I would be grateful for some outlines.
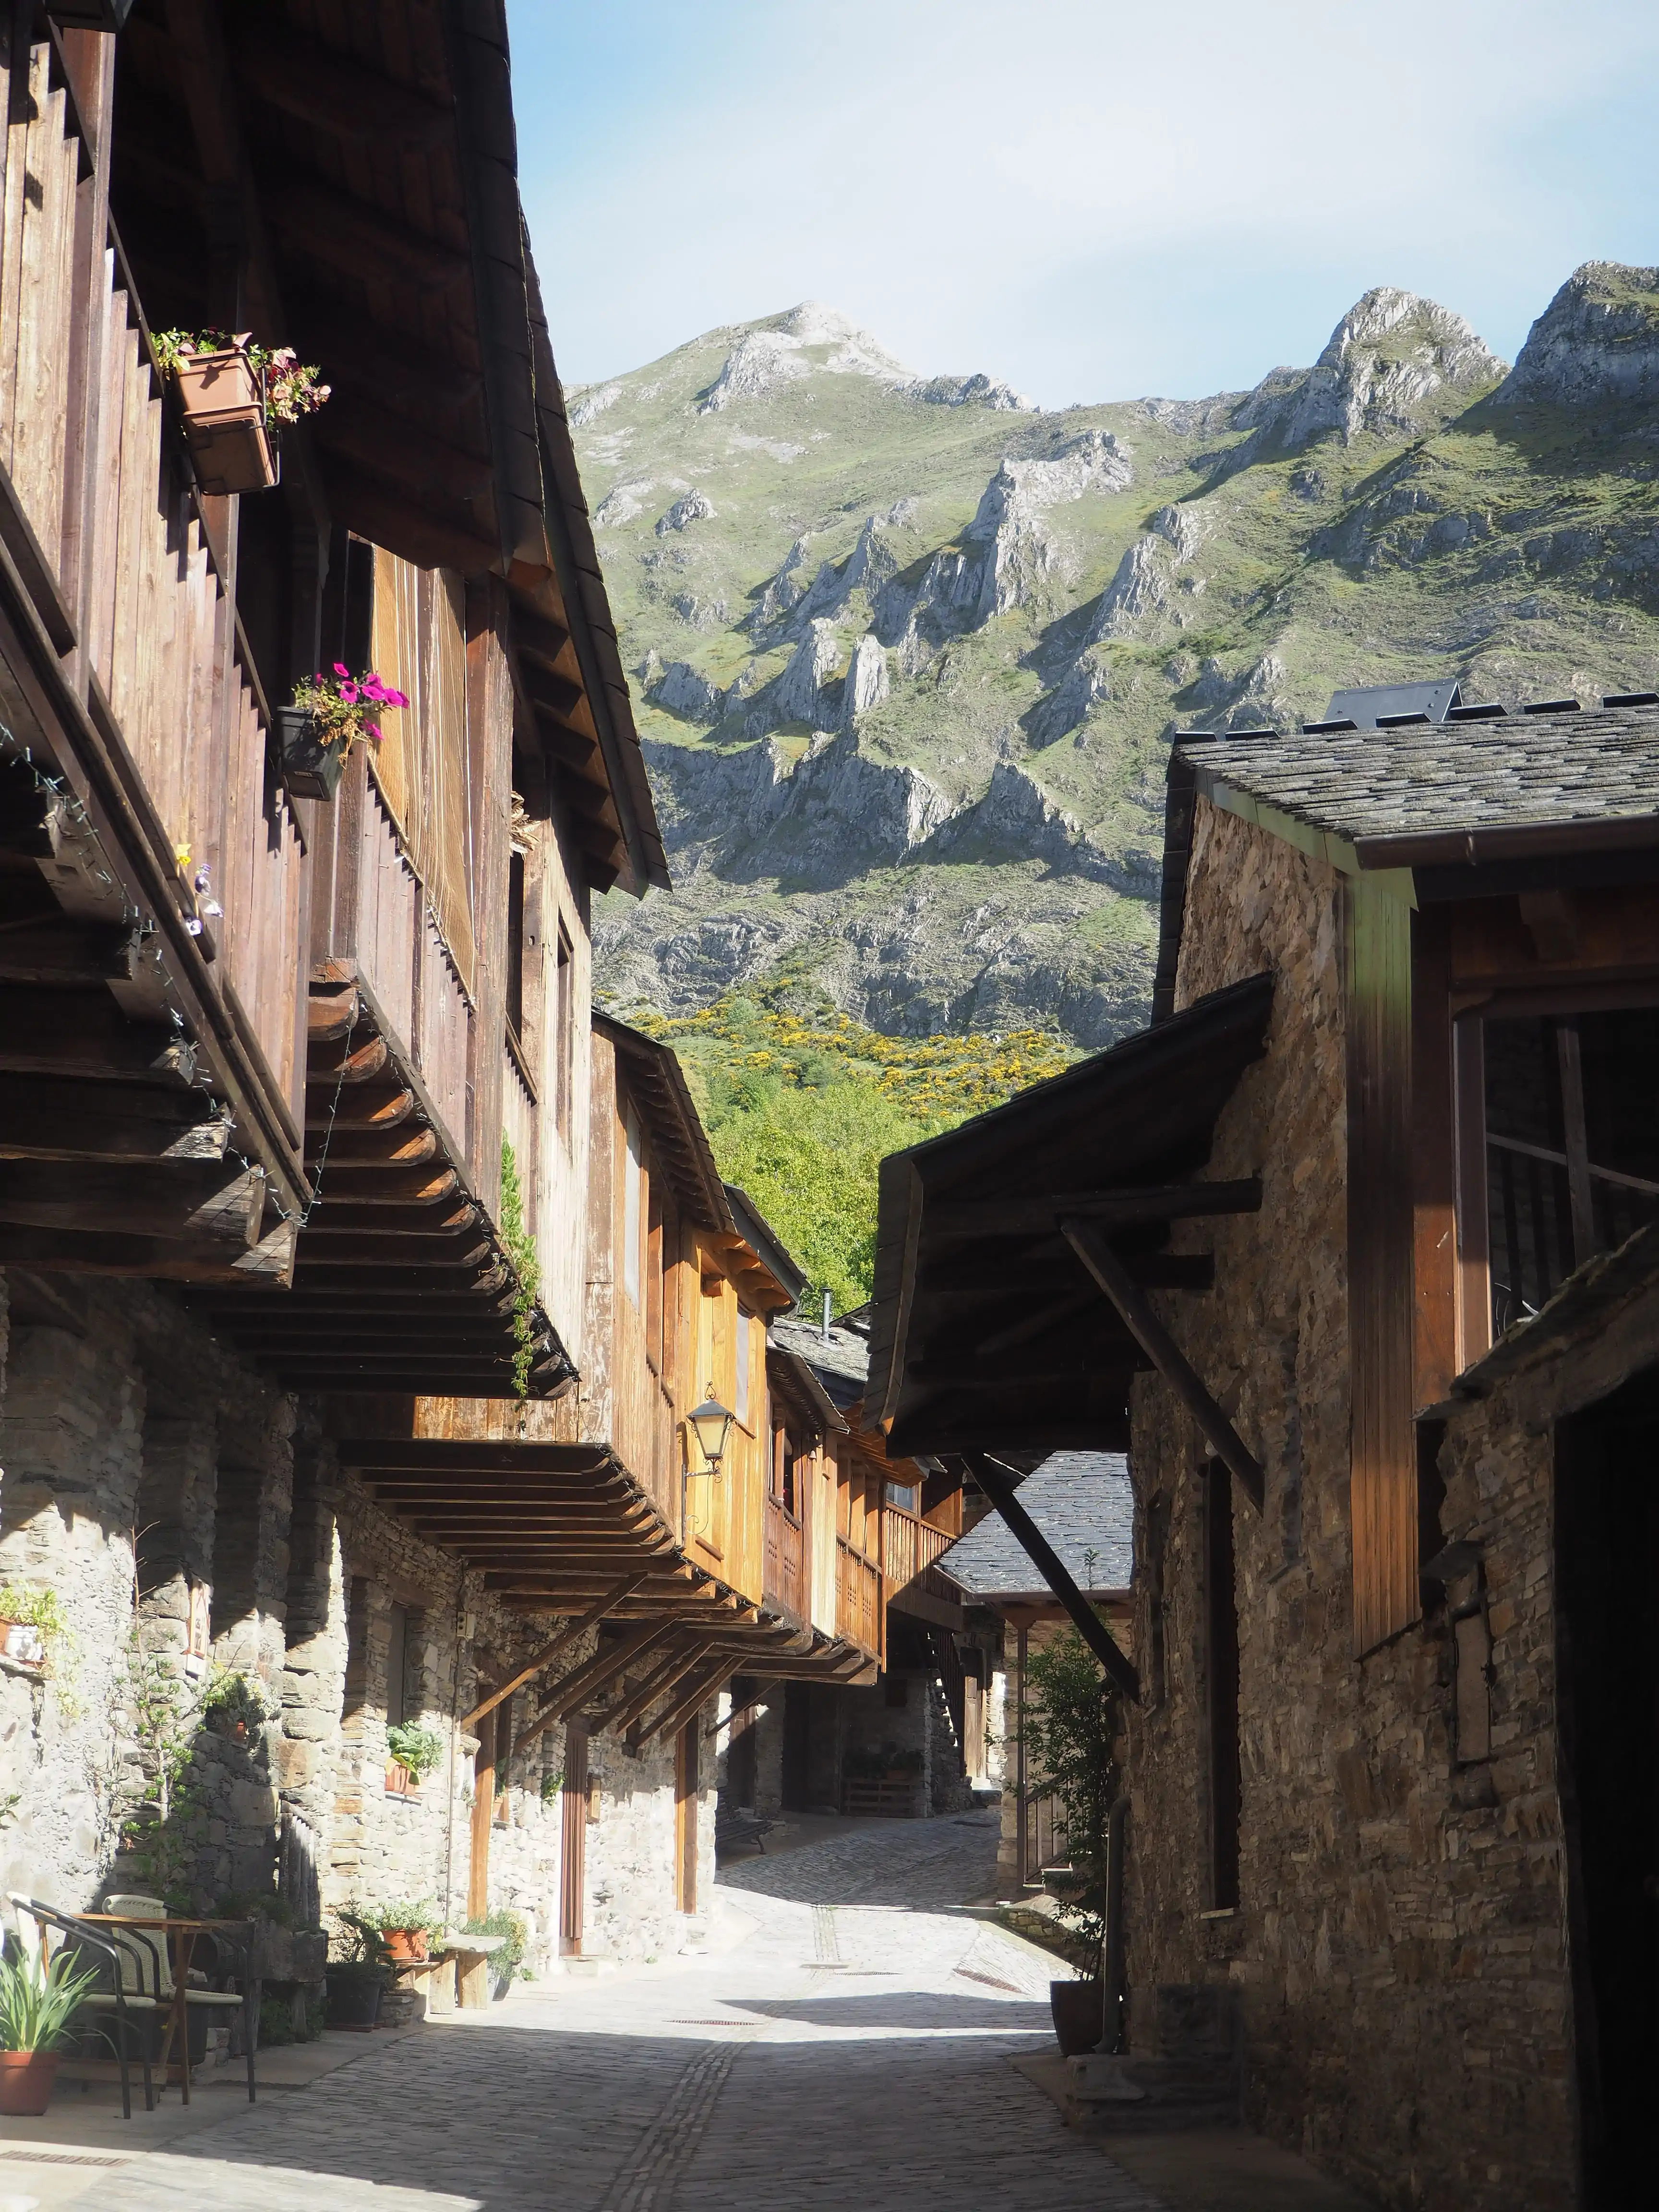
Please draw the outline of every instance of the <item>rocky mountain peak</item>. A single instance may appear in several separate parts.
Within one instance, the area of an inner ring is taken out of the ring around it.
[[[1589,262],[1575,271],[1534,322],[1513,369],[1494,398],[1499,404],[1547,404],[1576,405],[1659,399],[1659,268]]]
[[[1448,398],[1465,404],[1504,374],[1506,365],[1489,350],[1466,319],[1437,303],[1397,288],[1380,287],[1369,290],[1340,321],[1312,369],[1304,372],[1276,368],[1233,414],[1234,427],[1257,431],[1255,451],[1292,451],[1333,432],[1345,446],[1362,432],[1389,436],[1414,432],[1444,410]]]

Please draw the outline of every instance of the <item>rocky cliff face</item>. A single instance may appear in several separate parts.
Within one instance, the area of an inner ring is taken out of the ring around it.
[[[858,1018],[895,1032],[1043,1023],[1099,1045],[1143,1018],[1151,961],[1164,761],[1174,729],[1316,718],[1338,685],[1452,676],[1504,698],[1651,687],[1658,679],[1659,271],[1589,265],[1562,287],[1509,374],[1460,315],[1407,293],[1379,288],[1355,304],[1310,369],[1274,369],[1250,393],[1040,411],[991,375],[918,378],[844,318],[812,302],[758,324],[712,332],[641,371],[571,397],[580,446],[677,878],[673,894],[605,902],[597,924],[604,984],[676,1012],[780,972],[813,976]]]

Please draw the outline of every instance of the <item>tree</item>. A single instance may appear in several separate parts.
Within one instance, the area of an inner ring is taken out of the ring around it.
[[[1060,1800],[1073,1875],[1058,1903],[1060,1918],[1075,1938],[1095,1979],[1102,1974],[1107,1925],[1108,1843],[1111,1813],[1121,1791],[1121,1776],[1116,1749],[1121,1722],[1117,1693],[1076,1630],[1069,1627],[1029,1656],[1025,1674],[1027,1705],[1022,1718],[1029,1789]]]

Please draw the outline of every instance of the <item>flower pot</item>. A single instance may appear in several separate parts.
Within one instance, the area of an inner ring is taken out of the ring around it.
[[[427,1936],[423,1929],[381,1929],[381,1937],[387,1958],[394,1963],[404,1964],[424,1961],[428,1956]]]
[[[395,1759],[387,1759],[385,1767],[384,1784],[385,1794],[391,1796],[408,1798],[416,1794],[413,1785],[413,1780],[409,1769]]]
[[[1050,1983],[1051,2013],[1061,2056],[1067,2057],[1094,2049],[1100,2042],[1103,2033],[1103,1990],[1100,1981],[1093,1980],[1056,1980]]]
[[[279,479],[276,455],[265,417],[264,397],[258,373],[244,352],[233,349],[180,357],[174,370],[186,435],[202,492],[214,496],[256,492],[273,487]]]
[[[0,1622],[0,1650],[15,1662],[30,1665],[40,1665],[44,1656],[44,1639],[41,1631],[32,1624],[15,1622]]]
[[[38,2117],[46,2112],[59,2060],[58,2051],[0,2051],[0,2115]]]
[[[328,800],[335,796],[343,769],[346,753],[343,747],[321,742],[315,718],[301,708],[278,708],[276,717],[281,746],[283,779],[292,794]]]
[[[326,2022],[330,2027],[368,2032],[377,2024],[384,1992],[382,1982],[377,1975],[342,1972],[331,1969],[326,1975]]]

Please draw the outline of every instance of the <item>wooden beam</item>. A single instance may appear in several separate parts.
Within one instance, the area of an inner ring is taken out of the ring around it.
[[[309,1040],[306,1076],[307,1085],[325,1088],[331,1097],[337,1089],[366,1084],[384,1074],[390,1054],[386,1039],[372,1033],[356,1040],[343,1032],[337,1036]]]
[[[668,1692],[693,1668],[706,1659],[710,1640],[706,1634],[694,1632],[682,1650],[671,1654],[619,1706],[595,1717],[595,1728],[624,1735],[660,1696]]]
[[[0,934],[0,983],[42,985],[85,984],[132,981],[137,943],[135,930],[121,923],[76,922],[56,910],[26,923],[6,927]]]
[[[341,317],[338,298],[324,300],[297,293],[292,303],[296,324],[306,341],[305,356],[325,359],[330,385],[361,391],[377,402],[415,400],[452,415],[477,399],[483,388],[483,373],[434,353],[400,333],[395,347],[377,342],[373,333],[354,328]]]
[[[717,1659],[694,1675],[690,1687],[664,1707],[655,1719],[633,1729],[629,1738],[630,1747],[637,1749],[659,1734],[673,1734],[688,1721],[736,1674],[744,1670],[742,1660],[727,1654]]]
[[[337,1121],[327,1144],[326,1157],[332,1170],[345,1169],[364,1175],[386,1170],[410,1170],[436,1161],[440,1149],[437,1135],[429,1127],[362,1127]],[[315,1165],[325,1155],[321,1141],[307,1146],[307,1164]]]
[[[465,1715],[458,1724],[463,1733],[473,1733],[477,1722],[514,1692],[600,1620],[611,1607],[623,1601],[640,1587],[645,1577],[636,1575],[624,1577],[576,1620],[536,1654],[522,1669]]]
[[[344,393],[333,397],[317,421],[317,436],[325,452],[387,477],[416,499],[429,492],[464,503],[488,494],[494,480],[492,463],[437,437],[420,425]]]
[[[1133,1702],[1139,1702],[1139,1674],[1018,1498],[1018,1479],[1013,1471],[985,1452],[973,1450],[964,1455],[975,1477],[1010,1530],[1054,1594],[1115,1686]]]
[[[195,1048],[182,1033],[155,1024],[128,1022],[106,992],[31,987],[0,988],[0,1074],[21,1073],[98,1080],[112,1079],[147,1079],[183,1089],[193,1082],[196,1063]]]
[[[465,575],[483,574],[500,565],[501,550],[465,523],[432,514],[429,508],[401,498],[394,492],[335,462],[330,462],[327,478],[331,505],[339,520],[364,536],[417,566],[453,568]]]
[[[1259,1211],[1261,1200],[1260,1178],[1171,1186],[1062,1191],[1000,1200],[942,1200],[924,1210],[927,1231],[937,1235],[985,1236],[1035,1234],[1061,1225],[1066,1218],[1116,1223],[1204,1217]]]
[[[401,1128],[416,1111],[416,1103],[414,1092],[397,1077],[356,1090],[319,1086],[315,1094],[307,1094],[306,1124],[307,1131],[331,1134],[330,1156],[333,1153],[333,1143],[354,1130],[379,1134]]]
[[[1058,1233],[1036,1240],[1023,1258],[998,1267],[963,1257],[945,1260],[923,1269],[919,1291],[927,1299],[945,1301],[1025,1300],[1057,1296],[1076,1284],[1075,1257]],[[1157,1252],[1127,1252],[1122,1255],[1143,1288],[1209,1291],[1213,1286],[1213,1260],[1212,1255]]]
[[[266,196],[266,215],[274,228],[314,258],[359,282],[371,270],[378,278],[426,293],[443,291],[471,282],[470,256],[328,185],[290,175]]]
[[[264,1172],[218,1160],[177,1160],[137,1165],[0,1158],[0,1224],[180,1239],[243,1251],[256,1240],[267,1192]]]
[[[221,1161],[225,1154],[229,1125],[199,1091],[175,1091],[149,1085],[85,1082],[0,1074],[0,1158],[76,1161],[108,1164]]]
[[[281,1279],[285,1255],[292,1252],[286,1225],[254,1245],[240,1248],[222,1238],[189,1240],[99,1231],[79,1231],[0,1224],[0,1267],[21,1267],[62,1273],[142,1277],[184,1284],[231,1284],[255,1276],[263,1280]]]
[[[497,1439],[462,1440],[449,1438],[410,1439],[341,1437],[336,1446],[342,1462],[360,1468],[383,1468],[401,1474],[471,1473],[476,1472],[585,1474],[611,1462],[604,1447],[574,1443],[517,1442]]]
[[[647,1620],[609,1651],[601,1651],[556,1684],[553,1697],[517,1740],[520,1747],[538,1738],[546,1729],[572,1715],[592,1695],[660,1643],[677,1634],[682,1625],[678,1620]]]
[[[1067,1219],[1061,1231],[1160,1374],[1191,1412],[1212,1450],[1229,1467],[1259,1514],[1264,1507],[1264,1480],[1261,1468],[1153,1310],[1147,1297],[1097,1227],[1080,1219]]]
[[[231,62],[239,78],[255,98],[329,135],[368,144],[428,151],[453,140],[455,127],[453,110],[359,62],[349,49],[285,33],[257,10],[228,10]],[[271,187],[278,194],[283,186],[279,178]]]

